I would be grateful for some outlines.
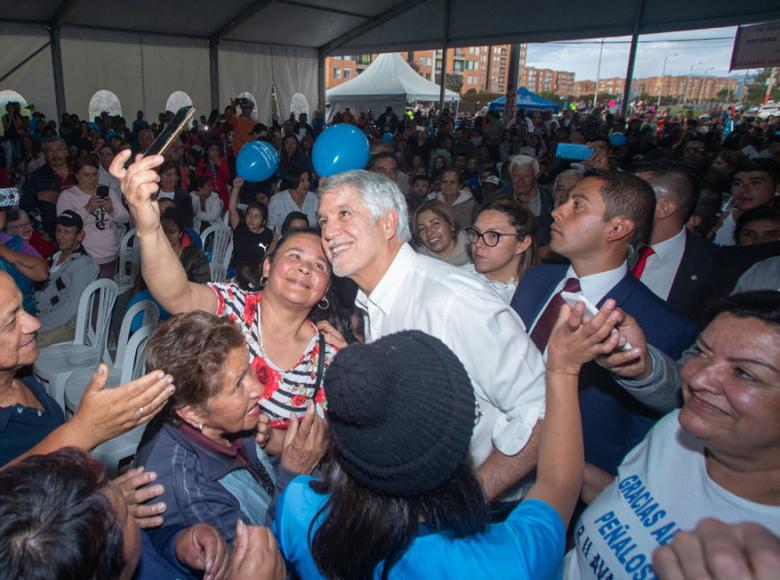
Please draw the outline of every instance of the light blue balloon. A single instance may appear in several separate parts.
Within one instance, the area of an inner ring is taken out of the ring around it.
[[[236,170],[239,176],[250,182],[263,182],[275,173],[280,161],[279,155],[272,145],[264,141],[257,140],[246,143],[240,150],[236,161]]]
[[[626,144],[626,139],[624,134],[620,132],[615,132],[609,135],[609,142],[611,146],[616,148],[621,147]]]
[[[349,170],[365,168],[369,158],[369,144],[365,134],[352,124],[340,123],[327,128],[315,141],[312,160],[317,174],[326,177]]]
[[[383,134],[382,139],[387,142],[390,143],[392,143],[394,138],[392,134],[393,133],[387,132]]]

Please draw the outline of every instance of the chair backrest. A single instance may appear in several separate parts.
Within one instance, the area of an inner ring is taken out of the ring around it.
[[[118,337],[114,366],[122,364],[125,351],[131,336],[132,327],[136,317],[141,317],[140,326],[142,328],[148,325],[155,326],[159,320],[160,312],[158,305],[151,300],[140,300],[128,309],[123,318]]]
[[[231,236],[231,239],[226,250],[222,263],[226,268],[229,268],[233,253],[234,245],[233,240]]]
[[[117,273],[114,279],[119,284],[133,284],[140,268],[140,249],[139,245],[135,243],[136,229],[132,228],[123,235],[119,248],[118,255],[119,256]]]
[[[105,351],[112,311],[118,294],[118,288],[115,282],[109,279],[98,279],[87,286],[80,299],[77,314],[77,320],[74,340],[74,344],[80,344],[92,347],[102,357]]]
[[[135,332],[128,342],[122,358],[120,362],[122,366],[120,385],[125,384],[140,377],[146,373],[146,359],[145,355],[149,339],[154,331],[155,325],[149,324]]]
[[[218,283],[223,282],[227,279],[227,267],[223,264],[215,262],[211,262],[209,265],[210,271],[210,281],[214,283]]]
[[[232,230],[221,224],[215,224],[205,229],[201,235],[204,250],[208,256],[210,250],[210,262],[223,263],[227,252],[228,246],[232,238]]]

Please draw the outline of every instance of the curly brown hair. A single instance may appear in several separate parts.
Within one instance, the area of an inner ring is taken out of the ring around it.
[[[160,369],[173,376],[176,391],[169,400],[163,413],[165,420],[177,422],[173,411],[187,405],[205,408],[208,400],[220,391],[224,378],[224,365],[231,351],[245,345],[244,335],[239,327],[232,320],[201,311],[195,311],[173,317],[156,328],[149,342],[146,358],[149,371]]]

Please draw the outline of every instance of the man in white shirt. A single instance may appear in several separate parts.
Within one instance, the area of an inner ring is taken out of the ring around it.
[[[517,500],[527,489],[516,485],[534,470],[538,448],[538,423],[544,411],[544,365],[540,354],[530,341],[519,318],[498,295],[478,280],[443,262],[416,254],[407,242],[410,238],[405,200],[397,186],[386,177],[365,171],[350,171],[328,178],[320,190],[319,220],[324,248],[337,276],[350,278],[360,287],[355,303],[364,310],[366,340],[371,341],[401,330],[417,329],[441,339],[462,361],[472,381],[478,403],[478,418],[471,444],[471,454],[487,498],[491,500],[509,490],[500,500]]]
[[[640,168],[636,173],[652,187],[656,197],[656,204],[649,244],[639,249],[632,265],[632,272],[674,311],[702,325],[704,321],[704,307],[712,295],[714,284],[713,276],[717,276],[716,263],[716,246],[688,232],[685,225],[696,206],[698,198],[698,184],[695,176],[684,166],[667,162],[649,165]]]

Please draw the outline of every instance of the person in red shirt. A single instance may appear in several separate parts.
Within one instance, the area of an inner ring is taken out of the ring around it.
[[[222,153],[220,146],[217,142],[211,142],[207,144],[205,157],[199,160],[196,167],[196,175],[201,176],[209,176],[211,179],[211,189],[218,193],[223,203],[223,207],[227,207],[229,203],[229,194],[228,187],[231,177],[228,164]]]

